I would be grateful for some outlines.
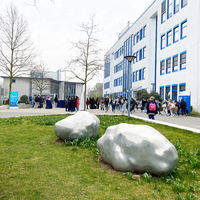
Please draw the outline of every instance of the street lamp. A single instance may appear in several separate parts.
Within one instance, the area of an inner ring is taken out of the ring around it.
[[[128,60],[128,118],[130,118],[130,104],[131,90],[130,92],[131,84],[131,62],[137,57],[133,55],[131,55],[123,57]]]

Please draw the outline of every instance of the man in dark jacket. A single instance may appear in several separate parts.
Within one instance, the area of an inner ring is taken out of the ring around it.
[[[155,97],[151,96],[148,103],[147,104],[147,108],[146,106],[148,116],[150,117],[148,118],[154,120],[155,118],[153,117],[157,114],[158,110],[157,105],[155,102]]]
[[[181,114],[184,115],[186,114],[186,109],[187,105],[185,101],[182,99],[181,98],[180,106],[181,110]]]

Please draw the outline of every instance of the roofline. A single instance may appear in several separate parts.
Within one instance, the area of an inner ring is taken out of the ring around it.
[[[82,82],[76,82],[68,81],[64,81],[56,80],[52,78],[44,78],[46,79],[58,82],[70,83],[83,84],[85,83]],[[30,77],[12,77],[14,78],[27,79],[43,79],[41,78],[36,78],[32,77],[34,78]],[[0,76],[2,78],[10,78],[7,76]]]
[[[130,30],[129,29],[133,27],[144,14],[150,9],[157,0],[154,0],[142,14],[138,17],[136,21],[132,23],[133,24],[126,28],[128,29],[125,31],[124,32],[121,36],[114,44],[115,45],[111,45],[113,46],[104,54],[106,55],[117,43],[122,37],[123,35],[124,37],[125,33],[126,33]]]

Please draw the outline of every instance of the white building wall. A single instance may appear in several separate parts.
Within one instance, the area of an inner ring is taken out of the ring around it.
[[[146,58],[132,65],[132,72],[141,69],[141,67],[145,67],[145,80],[137,81],[132,83],[132,87],[133,91],[137,91],[139,89],[146,89],[150,92],[155,85],[157,93],[160,93],[160,87],[164,87],[170,85],[170,98],[172,98],[172,85],[177,84],[178,99],[183,93],[179,92],[179,84],[186,83],[186,90],[183,94],[191,96],[191,104],[196,111],[200,111],[200,71],[199,67],[200,63],[200,41],[199,37],[200,33],[199,23],[200,19],[200,1],[188,1],[188,3],[185,7],[181,8],[181,2],[180,0],[179,11],[176,13],[172,12],[172,16],[163,23],[161,23],[161,0],[155,0],[154,2],[136,21],[121,37],[110,49],[105,56],[110,55],[110,76],[104,79],[104,83],[110,81],[110,88],[104,90],[104,95],[113,93],[122,92],[122,86],[114,87],[114,79],[123,76],[123,70],[114,74],[114,66],[122,61],[124,56],[123,55],[116,59],[114,59],[115,52],[118,50],[131,35],[136,33],[146,24],[146,37],[133,46],[133,53],[146,45]],[[169,46],[161,50],[161,35],[166,33],[172,28],[172,39],[173,37],[173,28],[179,23],[179,40],[177,43],[173,43]],[[164,75],[160,75],[160,61],[165,60],[171,56],[171,73],[166,74],[166,67]],[[181,23],[187,19],[187,37],[183,39],[180,39],[180,31]],[[180,71],[180,53],[184,52],[186,50],[186,69]],[[172,57],[178,53],[178,72],[172,72]],[[157,36],[156,33],[156,16],[157,18]],[[157,52],[156,49],[156,39],[157,41]],[[165,89],[164,94],[165,96]]]
[[[83,84],[81,84],[77,83],[76,86],[76,97],[77,95],[80,99],[83,95]]]
[[[17,91],[18,93],[19,99],[22,95],[26,95],[29,96],[30,94],[30,79],[24,79],[14,78],[15,82],[12,85],[12,91]],[[4,92],[4,99],[8,99],[9,97],[9,85],[10,81],[9,78],[4,78],[3,84]]]

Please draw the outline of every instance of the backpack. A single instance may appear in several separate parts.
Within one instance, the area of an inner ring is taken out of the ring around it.
[[[154,111],[152,112],[156,111],[156,104],[154,102],[150,102],[149,107],[149,111]]]

